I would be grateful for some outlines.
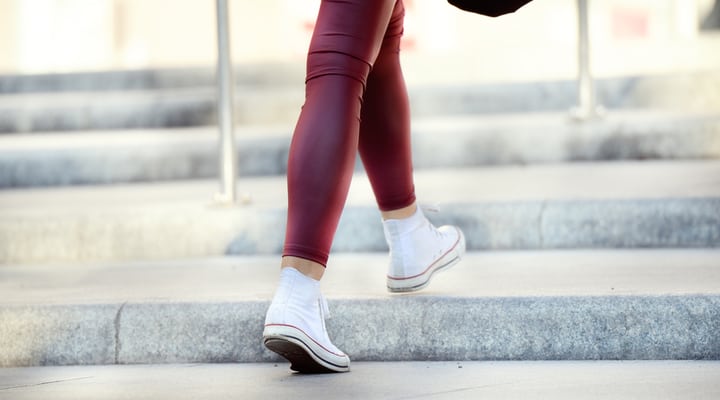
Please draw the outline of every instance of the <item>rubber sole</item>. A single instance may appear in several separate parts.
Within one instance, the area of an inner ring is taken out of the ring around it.
[[[349,365],[339,365],[325,360],[308,346],[299,338],[285,335],[272,335],[264,337],[264,345],[270,350],[278,354],[289,361],[291,365],[290,369],[299,373],[311,374],[349,372]]]

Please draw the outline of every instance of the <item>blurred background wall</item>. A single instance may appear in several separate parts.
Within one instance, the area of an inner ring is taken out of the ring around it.
[[[210,66],[215,63],[215,2],[209,0],[0,0],[0,74],[14,74]],[[404,53],[407,77],[410,83],[461,81],[509,81],[547,79],[572,79],[576,72],[576,0],[536,0],[519,13],[496,19],[483,18],[457,11],[442,0],[406,0],[407,14]],[[720,34],[716,31],[699,29],[713,8],[714,0],[590,0],[590,16],[594,74],[599,77],[633,74],[652,74],[717,68],[720,64]],[[235,63],[302,63],[319,0],[236,0],[231,2],[232,51]]]

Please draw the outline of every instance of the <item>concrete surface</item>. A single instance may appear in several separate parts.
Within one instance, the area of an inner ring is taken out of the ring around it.
[[[374,399],[393,400],[426,398],[443,400],[478,398],[507,399],[646,399],[650,400],[679,399],[713,400],[720,397],[720,362],[680,362],[674,361],[616,362],[474,362],[352,363],[350,373],[329,375],[292,375],[284,364],[212,364],[96,366],[90,367],[56,367],[0,369],[0,399],[25,400],[53,398],[58,400],[105,399],[110,400],[133,399],[248,399]]]
[[[13,77],[0,77],[0,133],[197,126],[215,124],[215,96],[212,70],[186,70],[109,72]],[[541,80],[532,82],[476,84],[465,81],[454,83],[412,84],[408,87],[414,116],[436,116],[440,115],[565,111],[577,105],[577,82],[573,80]],[[610,109],[627,108],[659,108],[669,110],[700,110],[717,112],[720,107],[720,97],[716,88],[720,81],[717,68],[711,67],[683,73],[596,79],[596,90],[599,103]],[[235,105],[238,123],[294,123],[303,100],[303,61],[292,64],[244,66],[248,71],[240,72]],[[483,68],[488,65],[474,65],[452,61],[443,69],[452,70],[457,63],[470,68]],[[417,74],[410,71],[407,78],[412,81]],[[437,75],[436,70],[425,71],[425,75]],[[489,74],[484,79],[494,79]]]
[[[720,293],[720,249],[637,249],[633,250],[566,250],[469,252],[462,263],[450,273],[438,275],[430,287],[420,292],[425,295],[471,297],[503,297],[680,295]],[[0,290],[3,294],[0,302],[3,306],[122,303],[130,301],[178,302],[263,301],[272,298],[275,282],[279,275],[279,256],[229,256],[223,257],[157,261],[115,262],[74,264],[0,265]],[[383,299],[405,296],[389,296],[385,286],[385,275],[388,258],[387,253],[336,253],[331,256],[323,283],[323,293],[331,299],[352,297]]]
[[[470,249],[509,249],[635,247],[717,247],[720,243],[720,162],[716,161],[674,162],[583,163],[521,167],[456,169],[416,171],[416,184],[420,204],[440,204],[440,213],[427,213],[437,223],[455,223],[464,229]],[[0,263],[31,263],[106,260],[171,259],[232,254],[276,254],[281,250],[285,220],[286,184],[282,177],[240,179],[238,185],[244,204],[231,207],[213,206],[211,198],[217,189],[214,181],[0,191]],[[368,181],[361,173],[355,177],[334,244],[334,251],[386,251],[386,245]]]
[[[184,88],[212,87],[216,84],[214,67],[205,68],[178,68],[125,70],[38,74],[0,75],[0,93],[9,94],[34,93],[132,91],[137,90],[156,90]],[[287,85],[296,85],[304,79],[303,65],[291,63],[247,64],[234,68],[233,75],[236,84],[241,87],[266,85],[270,86]]]
[[[333,257],[322,285],[333,315],[327,324],[335,343],[357,361],[496,360],[693,359],[720,359],[720,250],[669,250],[581,251],[560,251],[471,253],[460,265],[436,278],[428,290],[407,296],[389,295],[383,286],[387,260],[386,254],[340,254]],[[187,260],[156,263],[14,266],[0,267],[0,349],[0,366],[209,362],[253,362],[278,360],[260,345],[262,322],[278,276],[278,256]]]
[[[720,159],[720,113],[681,112],[662,110],[624,110],[610,112],[606,118],[582,124],[572,121],[566,112],[521,114],[448,116],[414,119],[413,124],[413,156],[416,169],[567,162],[572,161],[709,159]],[[218,133],[215,127],[186,129],[72,132],[55,132],[31,135],[0,135],[0,188],[58,185],[99,184],[188,179],[210,178],[218,176]],[[238,169],[241,176],[278,175],[285,174],[292,123],[270,125],[244,125],[237,128]]]

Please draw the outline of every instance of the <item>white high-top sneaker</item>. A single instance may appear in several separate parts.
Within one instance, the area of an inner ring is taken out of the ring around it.
[[[294,268],[283,268],[277,291],[267,312],[263,334],[264,345],[269,349],[279,354],[290,361],[292,370],[303,373],[349,372],[350,359],[330,341],[324,321],[329,314],[326,302],[320,292],[319,282],[302,274]]]
[[[428,285],[434,273],[447,269],[457,263],[464,255],[466,246],[464,235],[458,227],[448,225],[437,228],[430,223],[419,208],[413,216],[405,219],[384,220],[383,224],[386,240],[390,249],[390,264],[387,276],[387,287],[390,292],[408,292],[420,290]]]

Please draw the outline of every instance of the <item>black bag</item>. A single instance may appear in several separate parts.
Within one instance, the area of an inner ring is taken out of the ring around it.
[[[487,16],[494,17],[515,12],[521,7],[530,2],[532,0],[447,0],[450,4],[463,10]]]

